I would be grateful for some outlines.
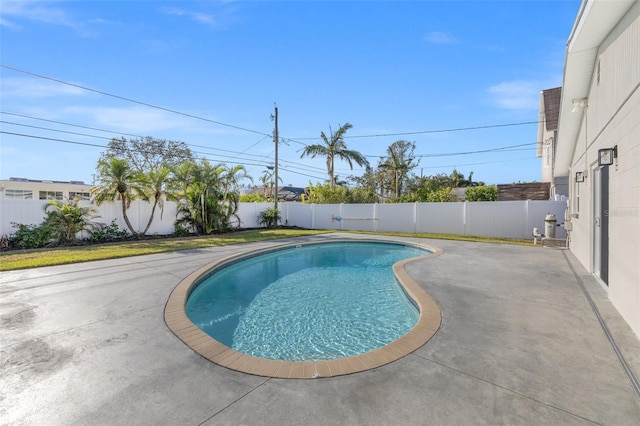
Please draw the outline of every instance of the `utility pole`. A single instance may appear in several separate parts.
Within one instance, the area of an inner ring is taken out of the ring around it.
[[[273,139],[275,144],[275,165],[274,170],[275,185],[274,204],[274,208],[277,209],[278,207],[278,144],[279,140],[278,127],[278,110],[277,106],[274,106],[275,110],[274,116],[275,126],[273,135]]]

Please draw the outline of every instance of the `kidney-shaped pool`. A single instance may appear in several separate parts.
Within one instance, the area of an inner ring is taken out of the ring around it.
[[[165,310],[165,320],[174,333],[197,352],[220,365],[244,372],[275,377],[325,377],[352,373],[385,364],[403,356],[425,343],[439,329],[440,311],[434,301],[403,271],[407,260],[432,254],[436,249],[397,243],[352,240],[284,246],[267,251],[253,252],[214,263],[194,273],[174,290]]]

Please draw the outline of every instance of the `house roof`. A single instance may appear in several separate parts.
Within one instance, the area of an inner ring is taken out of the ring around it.
[[[561,95],[562,87],[556,87],[558,88],[548,89],[542,91],[545,115],[545,127],[546,131],[552,131],[557,130],[558,126],[558,120],[560,107]]]
[[[567,43],[560,110],[559,115],[558,136],[553,173],[557,176],[567,176],[569,171],[584,113],[586,108],[574,108],[574,101],[588,99],[590,85],[599,47],[605,39],[634,4],[638,0],[619,0],[615,1],[597,0],[583,0]]]

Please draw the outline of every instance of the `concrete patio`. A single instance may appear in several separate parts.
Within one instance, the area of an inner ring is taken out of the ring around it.
[[[213,364],[195,353],[172,334],[163,321],[163,308],[171,291],[187,275],[207,263],[230,254],[284,242],[265,242],[2,273],[0,277],[0,424],[57,425],[128,425],[132,424],[167,425],[312,425],[587,424],[640,425],[640,398],[632,380],[640,374],[640,342],[607,299],[606,293],[569,251],[560,249],[419,239],[424,243],[442,248],[445,254],[408,263],[406,270],[441,307],[442,327],[427,344],[396,362],[371,370],[342,377],[300,380],[266,378],[235,372]],[[352,238],[366,238],[352,234],[332,234],[303,239]]]

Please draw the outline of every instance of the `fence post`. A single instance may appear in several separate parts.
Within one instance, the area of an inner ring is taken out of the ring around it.
[[[525,205],[524,204],[525,210],[525,226],[524,224],[525,230],[525,235],[529,234],[528,233],[529,222],[530,208],[530,201],[532,200],[527,199]]]
[[[314,208],[315,204],[311,204],[311,229],[316,229],[315,226],[315,210]]]
[[[378,209],[378,204],[376,201],[373,206],[373,215],[374,228],[374,232],[377,232],[378,230],[378,215],[377,217]]]
[[[418,225],[418,201],[414,202],[413,210],[414,220],[414,233],[417,233]]]
[[[468,201],[466,200],[464,201],[463,210],[463,235],[467,235],[467,225],[468,205]]]
[[[341,203],[340,205],[339,214],[341,218],[340,223],[340,230],[343,230],[344,228],[344,203]]]

